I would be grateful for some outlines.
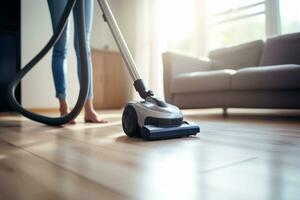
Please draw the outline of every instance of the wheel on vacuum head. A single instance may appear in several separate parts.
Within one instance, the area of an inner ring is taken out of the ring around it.
[[[127,136],[132,137],[138,137],[140,134],[140,130],[139,130],[137,114],[134,107],[131,105],[127,105],[124,110],[123,112],[122,119],[122,125],[123,129]]]

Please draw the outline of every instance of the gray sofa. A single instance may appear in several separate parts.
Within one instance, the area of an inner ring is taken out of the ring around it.
[[[209,60],[203,60],[170,52],[163,53],[164,73],[164,89],[166,101],[176,105],[182,108],[225,108],[265,108],[300,109],[300,33],[295,33],[271,38],[264,42],[260,40],[247,43],[232,47],[215,50],[209,53]]]

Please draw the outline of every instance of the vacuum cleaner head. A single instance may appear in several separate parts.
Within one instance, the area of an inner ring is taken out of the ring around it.
[[[180,126],[160,127],[159,127],[152,125],[145,125],[141,130],[141,134],[140,132],[141,137],[142,137],[148,140],[167,139],[181,137],[193,135],[196,135],[199,131],[200,133],[200,129],[198,125],[189,123],[184,121]]]
[[[124,132],[130,137],[141,137],[148,140],[168,139],[173,138],[195,135],[201,130],[198,125],[183,121],[183,114],[177,107],[160,100],[153,97],[147,97],[145,101],[139,102],[129,102],[126,106],[123,113],[122,120],[122,124]]]

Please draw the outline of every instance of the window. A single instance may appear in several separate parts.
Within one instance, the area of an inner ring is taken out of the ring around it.
[[[299,0],[280,0],[280,8],[281,22],[281,26],[282,30],[281,30],[283,34],[287,33],[298,32],[300,31],[300,14],[299,10],[300,4]]]
[[[195,40],[198,36],[196,31],[197,25],[197,21],[196,12],[198,11],[196,6],[197,0],[165,0],[161,1],[158,1],[159,9],[159,22],[160,26],[159,28],[165,43],[164,44],[165,51],[170,50],[179,52],[187,54],[193,54],[198,46],[195,44]]]
[[[300,32],[300,14],[299,10],[300,4],[300,0],[157,0],[159,6],[158,23],[160,32],[163,36],[165,44],[164,43],[165,50],[177,51],[188,54],[205,56],[206,53],[214,49],[235,45],[260,39],[265,39],[268,37],[295,32]]]
[[[210,0],[206,2],[207,24],[207,50],[210,50],[226,46],[234,45],[258,39],[264,39],[266,34],[265,27],[265,0]]]

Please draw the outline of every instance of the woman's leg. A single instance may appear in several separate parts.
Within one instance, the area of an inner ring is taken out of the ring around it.
[[[67,24],[60,38],[55,45],[53,49],[52,60],[52,70],[55,87],[56,92],[56,96],[59,100],[60,108],[60,112],[62,116],[68,113],[68,104],[66,100],[67,77],[67,58],[69,38],[69,21]],[[48,4],[50,12],[53,30],[55,30],[58,24],[65,7],[67,3],[67,0],[48,0]]]
[[[86,28],[85,26],[86,32],[86,40],[88,55],[88,65],[90,73],[89,74],[89,80],[88,94],[87,99],[85,105],[85,120],[86,122],[99,123],[103,123],[107,121],[102,120],[95,111],[93,107],[93,69],[91,55],[90,40],[92,28],[93,20],[93,0],[86,0],[85,3],[85,16]],[[74,14],[74,28],[75,32],[74,39],[74,44],[77,58],[78,72],[79,82],[81,78],[80,65],[80,57],[78,39],[78,34],[77,17],[76,17],[78,13],[77,12],[76,5],[73,12]]]

